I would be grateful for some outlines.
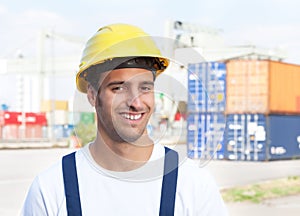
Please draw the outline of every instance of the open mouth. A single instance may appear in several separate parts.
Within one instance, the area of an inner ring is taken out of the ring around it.
[[[141,119],[143,115],[142,113],[136,114],[122,113],[121,116],[126,119],[128,120],[135,121],[136,121]]]

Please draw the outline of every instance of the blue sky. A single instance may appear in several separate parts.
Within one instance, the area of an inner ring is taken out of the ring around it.
[[[22,50],[24,56],[30,55],[36,51],[36,40],[38,32],[42,29],[52,29],[56,32],[85,39],[92,35],[100,26],[116,22],[131,23],[139,26],[152,35],[163,36],[164,32],[164,22],[168,19],[184,21],[212,27],[222,29],[225,42],[229,45],[234,45],[251,44],[266,48],[270,48],[279,47],[287,50],[289,57],[286,61],[300,64],[300,16],[299,11],[300,5],[300,1],[296,0],[253,0],[249,1],[233,0],[187,0],[183,1],[159,0],[146,1],[136,0],[121,1],[113,0],[106,1],[98,0],[78,0],[70,1],[46,0],[42,1],[34,0],[21,1],[11,0],[2,0],[0,3],[0,58],[12,57],[16,54],[17,50]],[[69,43],[68,46],[74,46],[71,52],[80,52],[82,47],[74,43]]]

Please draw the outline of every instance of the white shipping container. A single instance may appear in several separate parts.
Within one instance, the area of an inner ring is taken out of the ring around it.
[[[50,125],[62,125],[67,124],[69,123],[68,112],[69,111],[61,110],[56,110],[52,112],[49,112],[46,114],[48,123]]]

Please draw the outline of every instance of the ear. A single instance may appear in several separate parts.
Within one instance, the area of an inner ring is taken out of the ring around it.
[[[96,103],[96,100],[97,94],[95,90],[90,83],[89,85],[88,83],[87,90],[87,97],[90,104],[94,107]]]

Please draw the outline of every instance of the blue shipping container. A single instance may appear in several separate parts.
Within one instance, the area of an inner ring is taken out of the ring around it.
[[[285,159],[300,158],[300,115],[294,116],[289,116],[279,115],[277,116],[273,115],[269,117],[268,122],[269,126],[267,131],[268,135],[269,146],[268,150],[269,158],[270,160],[281,159]]]
[[[60,139],[67,138],[71,136],[73,131],[74,131],[74,125],[54,125],[53,130],[53,134],[56,139]]]
[[[261,114],[252,115],[252,114],[236,114],[232,115],[228,115],[226,119],[226,141],[225,158],[232,160],[254,160],[256,161],[260,159],[263,160],[266,155],[265,145],[266,139],[266,125],[265,116]]]
[[[225,119],[225,115],[222,113],[189,113],[187,120],[187,149],[189,158],[222,159],[224,158],[224,141]]]
[[[63,130],[63,137],[65,138],[69,138],[72,134],[74,131],[74,125],[68,124],[70,125],[64,125]]]
[[[64,138],[64,125],[54,125],[53,128],[53,135],[56,139],[60,139]]]
[[[300,158],[300,115],[270,115],[266,116],[261,114],[232,114],[227,116],[226,120],[225,143],[225,158],[232,160],[264,161],[269,160]]]
[[[189,112],[223,112],[225,109],[225,104],[226,100],[225,96],[226,92],[226,81],[225,83],[226,75],[226,64],[218,62],[202,62],[204,63],[190,64],[188,66],[188,102],[187,107]]]

